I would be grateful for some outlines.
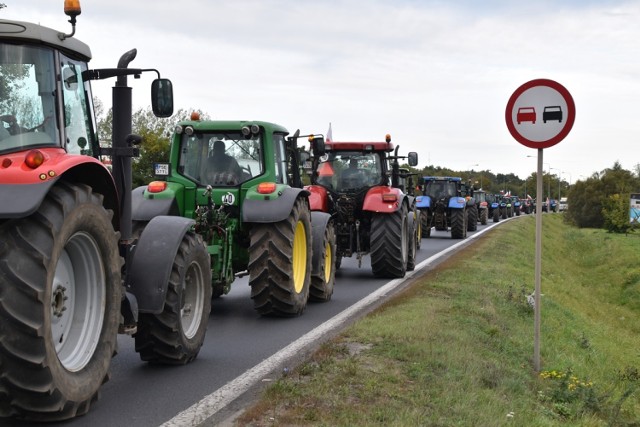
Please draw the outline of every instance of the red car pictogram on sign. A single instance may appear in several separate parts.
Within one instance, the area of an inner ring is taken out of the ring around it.
[[[532,122],[534,125],[536,122],[536,115],[535,108],[533,107],[520,107],[518,110],[516,118],[518,124],[521,124],[523,122]]]

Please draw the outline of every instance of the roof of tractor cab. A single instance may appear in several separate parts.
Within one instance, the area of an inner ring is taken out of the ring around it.
[[[449,181],[458,182],[462,180],[460,177],[449,177],[431,176],[425,176],[422,178],[426,181]]]
[[[325,143],[325,149],[328,151],[379,151],[392,152],[395,148],[392,142],[379,142],[340,142],[332,141]]]
[[[238,120],[234,121],[230,120],[185,120],[178,123],[181,126],[192,126],[194,130],[201,131],[240,131],[245,126],[257,125],[269,131],[277,132],[287,134],[289,134],[288,130],[284,127],[275,123],[260,121],[252,121]]]
[[[58,36],[61,32],[37,24],[19,21],[7,20],[0,19],[0,39],[45,45],[67,52],[75,57],[79,57],[83,60],[88,62],[91,58],[91,52],[88,45],[72,37],[68,37],[61,41]]]

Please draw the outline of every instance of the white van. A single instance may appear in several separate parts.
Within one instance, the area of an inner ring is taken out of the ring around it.
[[[561,197],[559,203],[559,207],[558,207],[560,212],[567,210],[568,205],[567,202],[567,197]]]

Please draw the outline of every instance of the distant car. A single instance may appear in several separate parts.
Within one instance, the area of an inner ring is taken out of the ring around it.
[[[534,125],[536,121],[536,112],[534,107],[519,107],[516,117],[517,123],[520,124],[523,122],[532,122]]]
[[[551,120],[555,120],[561,123],[563,118],[563,114],[562,110],[560,106],[545,106],[543,112],[543,122],[546,123],[546,122]]]
[[[568,206],[568,201],[566,197],[561,197],[559,203],[558,210],[562,212],[562,211],[566,211]]]

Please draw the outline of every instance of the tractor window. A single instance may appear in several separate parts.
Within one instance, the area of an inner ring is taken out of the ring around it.
[[[458,195],[457,192],[456,183],[442,180],[434,180],[432,181],[428,181],[426,187],[425,194],[433,198],[439,199],[443,198],[454,197]]]
[[[326,161],[322,161],[318,164],[317,171],[317,183],[326,187],[337,191],[356,190],[381,184],[383,180],[381,169],[381,159],[377,153],[348,152],[342,152],[338,151],[332,153],[326,157]]]
[[[93,110],[91,92],[89,82],[82,79],[82,72],[87,69],[86,63],[73,60],[63,56],[61,73],[64,108],[64,119],[67,150],[69,153],[91,155],[94,138],[94,134],[95,124],[92,112]]]
[[[288,184],[288,160],[286,155],[285,140],[285,136],[282,134],[273,134],[273,145],[274,147],[276,164],[275,165],[275,177],[276,183]]]
[[[0,152],[23,150],[27,147],[59,146],[60,142],[56,128],[55,99],[55,81],[54,56],[52,50],[40,47],[20,46],[0,43]]]
[[[248,140],[238,130],[229,132],[198,132],[191,135],[182,134],[178,172],[183,175],[202,185],[223,186],[235,186],[263,173],[263,164],[261,152],[261,136],[257,135]]]

